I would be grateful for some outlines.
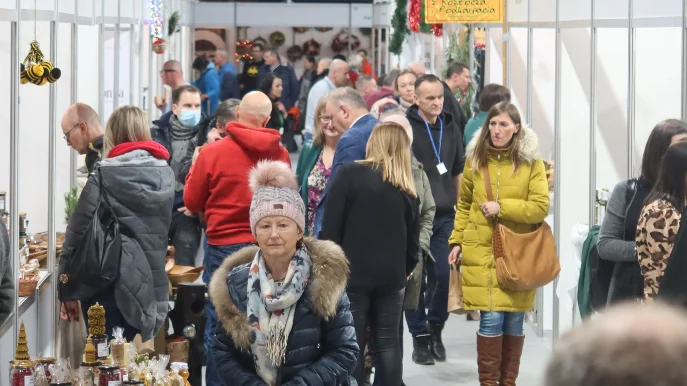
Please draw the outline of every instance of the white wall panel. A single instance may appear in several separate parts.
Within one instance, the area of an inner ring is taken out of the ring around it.
[[[54,10],[54,0],[21,0],[21,5],[22,9],[35,10],[33,9],[42,10]]]
[[[501,28],[491,28],[487,30],[487,61],[485,71],[485,80],[489,83],[494,83],[503,84],[503,64],[505,56],[503,52],[503,34]]]
[[[9,9],[13,10],[16,9],[16,0],[0,0],[0,9]]]
[[[682,0],[633,0],[633,17],[636,18],[663,17],[682,17]]]
[[[507,17],[509,22],[528,22],[528,4],[530,0],[507,0]]]
[[[518,108],[524,122],[529,122],[529,117],[526,116],[527,110],[527,60],[528,38],[528,32],[526,28],[511,28],[511,55],[510,68],[511,100]]]
[[[591,20],[592,0],[559,0],[559,9],[560,21],[581,20]]]
[[[6,76],[0,76],[0,90],[4,90],[0,94],[0,139],[0,172],[0,190],[9,193],[10,189],[9,183],[10,181],[10,112],[11,102],[10,98],[11,82],[10,75]],[[0,22],[0,74],[10,74],[12,41],[11,36],[11,23],[7,22]],[[9,199],[6,204],[9,211]]]
[[[559,196],[555,197],[556,201],[560,200],[559,256],[562,262],[575,262],[579,261],[575,254],[575,250],[571,236],[575,224],[589,224],[589,193],[590,147],[591,129],[590,120],[591,108],[590,104],[591,94],[591,32],[588,28],[561,29],[562,53],[560,67],[561,90],[560,111],[560,164],[556,164],[556,173],[560,173],[560,185]],[[574,299],[564,298],[559,309],[559,326],[561,333],[572,326]],[[575,264],[562,264],[567,270],[561,270],[560,286],[569,277],[575,281],[579,273],[574,271]]]
[[[638,172],[645,144],[652,129],[659,121],[670,118],[680,118],[681,110],[681,54],[682,50],[681,39],[681,30],[677,28],[647,28],[636,30],[636,69],[635,112],[634,173]]]
[[[78,3],[78,15],[86,17],[90,17],[94,16],[95,8],[94,9],[95,4],[93,3],[97,2],[100,3],[100,1],[98,0],[76,0]],[[61,0],[64,1],[66,0]]]
[[[554,159],[554,151],[555,85],[555,52],[556,38],[554,29],[535,29],[533,33],[532,62],[533,69],[532,100],[532,113],[531,124],[538,136],[542,156],[546,159]]]
[[[628,137],[627,114],[628,82],[628,30],[623,28],[619,29],[597,29],[596,118],[595,138],[596,152],[596,189],[605,188],[612,190],[616,183],[629,178],[628,161]]]
[[[67,14],[74,14],[76,8],[76,4],[77,0],[59,0],[58,3],[58,8],[59,12]]]
[[[58,45],[57,56],[54,63],[61,69],[62,73],[60,80],[56,83],[57,87],[57,97],[55,103],[56,114],[55,121],[55,126],[57,131],[56,146],[56,183],[55,194],[56,228],[58,232],[62,232],[67,228],[64,219],[64,194],[68,192],[70,188],[70,172],[69,168],[71,149],[64,140],[61,129],[61,119],[63,114],[70,105],[72,94],[71,86],[72,82],[72,41],[71,37],[72,33],[70,24],[60,23],[58,26]]]
[[[19,139],[19,212],[26,212],[29,223],[28,232],[33,233],[47,231],[48,191],[46,185],[48,178],[49,154],[48,150],[49,138],[49,111],[50,89],[48,85],[40,86],[29,84],[19,85],[20,102],[19,107],[20,120]],[[50,22],[37,22],[36,27],[36,37],[46,58],[50,60]],[[21,32],[19,50],[22,61],[28,51],[30,42],[34,39],[34,22],[20,22]]]
[[[595,11],[595,15],[596,19],[628,19],[629,13],[629,1],[625,0],[594,0]]]
[[[530,9],[530,22],[555,22],[556,18],[556,1],[552,0],[530,0],[531,4]]]

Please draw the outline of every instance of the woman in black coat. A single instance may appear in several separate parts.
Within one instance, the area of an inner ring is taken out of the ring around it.
[[[299,150],[295,142],[293,132],[291,128],[292,124],[287,111],[282,101],[283,87],[283,80],[271,73],[265,75],[259,89],[268,96],[273,103],[273,107],[270,119],[265,127],[274,129],[279,131],[282,137],[282,142],[289,152],[293,152]]]
[[[376,351],[376,364],[375,385],[401,386],[402,360],[399,336],[399,330],[406,283],[418,261],[419,243],[419,224],[418,203],[411,168],[410,140],[404,129],[396,123],[386,122],[379,124],[374,128],[367,145],[366,160],[343,165],[337,172],[330,188],[326,202],[320,239],[333,241],[342,247],[351,264],[351,273],[347,290],[350,299],[359,347],[365,347],[365,326],[370,325]],[[364,365],[364,356],[360,355],[354,374],[359,384],[365,382]]]
[[[250,223],[258,245],[245,248],[227,258],[213,276],[208,289],[220,322],[214,336],[210,358],[214,361],[219,378],[224,379],[226,385],[260,386],[291,385],[327,386],[348,385],[358,352],[353,321],[345,291],[348,275],[348,263],[342,249],[333,243],[303,238],[305,223],[305,211],[294,173],[286,163],[275,161],[262,161],[251,174],[251,186],[253,193],[250,215]]]

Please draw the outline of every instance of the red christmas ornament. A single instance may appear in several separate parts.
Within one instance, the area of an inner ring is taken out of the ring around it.
[[[163,40],[158,38],[153,42],[152,47],[153,52],[157,54],[164,54],[166,47],[166,42]]]
[[[410,4],[408,12],[408,26],[411,32],[420,32],[420,18],[421,2],[422,0],[410,0]]]

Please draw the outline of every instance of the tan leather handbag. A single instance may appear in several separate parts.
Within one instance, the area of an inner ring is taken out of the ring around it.
[[[514,291],[533,290],[543,286],[553,281],[560,271],[560,264],[556,252],[555,242],[550,226],[545,222],[539,223],[531,233],[516,233],[499,223],[497,216],[493,220],[494,226],[492,241],[492,248],[496,266],[497,279],[501,287]],[[482,172],[484,177],[487,196],[489,201],[495,201],[492,192],[488,168],[484,167]]]

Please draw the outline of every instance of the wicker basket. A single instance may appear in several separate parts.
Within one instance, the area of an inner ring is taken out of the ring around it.
[[[26,276],[19,279],[19,297],[26,297],[35,294],[36,289],[38,282],[38,275],[32,276]]]

